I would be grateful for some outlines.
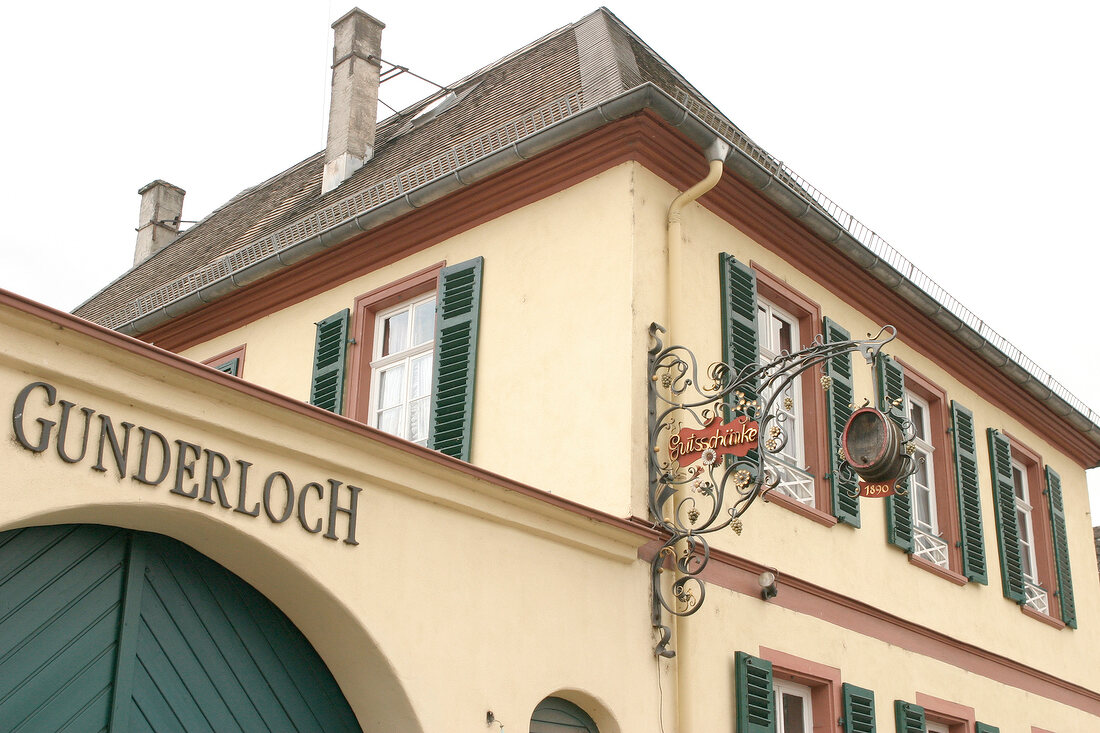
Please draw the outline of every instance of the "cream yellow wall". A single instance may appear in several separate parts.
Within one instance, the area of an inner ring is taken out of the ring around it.
[[[355,297],[441,260],[454,264],[481,255],[485,261],[472,463],[620,516],[646,516],[646,356],[651,321],[667,324],[665,214],[676,190],[639,164],[626,164],[186,352],[198,360],[247,343],[246,379],[302,399],[307,398],[315,322],[353,303]],[[906,555],[885,542],[885,516],[882,501],[862,500],[862,528],[825,527],[775,504],[759,502],[745,518],[745,534],[721,536],[715,546],[812,582],[927,627],[1093,689],[1100,689],[1100,672],[1084,661],[1100,650],[1100,585],[1095,578],[1084,472],[1047,440],[984,401],[952,374],[910,347],[903,332],[890,350],[975,413],[989,584],[959,586],[910,564]],[[1036,451],[1062,476],[1079,630],[1058,630],[1028,617],[1002,595],[985,434],[987,426],[1007,431]],[[684,213],[683,317],[676,332],[664,340],[691,346],[704,363],[721,356],[717,253],[728,252],[745,262],[756,262],[813,301],[854,335],[877,331],[880,325],[697,203]],[[873,396],[871,373],[856,359],[856,398]]]
[[[631,301],[632,164],[623,164],[576,186],[498,218],[378,270],[183,352],[187,356],[200,361],[246,343],[245,379],[302,400],[308,400],[316,322],[352,305],[355,298],[442,260],[452,265],[481,255],[484,259],[471,463],[621,516],[629,515],[630,454],[621,448],[630,442],[637,419],[627,408],[634,385],[624,376],[632,365]],[[366,350],[369,359],[370,343],[349,347]]]
[[[976,720],[999,727],[1001,733],[1031,733],[1032,726],[1060,732],[1097,731],[1097,717],[1078,708],[985,677],[955,666],[775,605],[755,597],[711,587],[705,601],[712,606],[690,618],[692,644],[677,657],[693,686],[687,700],[694,731],[728,731],[735,714],[733,694],[717,695],[708,691],[723,685],[733,688],[735,651],[759,655],[764,647],[841,670],[841,681],[874,691],[877,731],[894,731],[894,700],[916,703],[917,692],[974,709]]]
[[[985,548],[990,580],[988,586],[970,583],[963,588],[909,563],[906,554],[886,543],[885,514],[882,500],[861,499],[861,528],[823,526],[778,505],[758,502],[744,518],[744,534],[722,533],[714,545],[807,580],[928,627],[1094,689],[1100,689],[1100,670],[1091,662],[1100,650],[1100,585],[1096,577],[1084,471],[1047,440],[984,401],[957,378],[907,345],[905,332],[887,349],[944,389],[948,397],[973,410],[977,434]],[[1026,616],[1002,594],[985,428],[1005,430],[1036,451],[1062,476],[1079,630],[1058,630]],[[694,204],[684,213],[684,302],[679,312],[687,314],[670,340],[692,347],[703,365],[721,357],[718,254],[726,251],[744,263],[755,262],[819,305],[821,310],[855,335],[878,332],[880,325],[699,204]],[[663,208],[678,192],[657,176],[638,165],[634,181],[636,212],[634,360],[644,365],[649,320],[664,318],[665,229]],[[858,355],[854,361],[856,402],[874,396],[870,371]],[[645,403],[645,387],[636,367],[633,379],[635,410]],[[635,451],[644,440],[643,426],[636,424]],[[637,463],[645,464],[644,444]]]
[[[333,478],[359,487],[357,547],[308,533],[293,520],[278,524],[170,493],[171,480],[155,488],[91,468],[96,459],[96,418],[88,457],[72,464],[61,461],[53,443],[41,454],[23,448],[11,432],[0,448],[3,471],[0,529],[64,522],[104,523],[164,533],[188,543],[252,583],[291,617],[326,661],[366,730],[482,730],[488,709],[511,728],[523,730],[537,701],[557,691],[588,706],[606,732],[656,730],[658,707],[648,608],[647,570],[636,554],[643,537],[515,493],[409,450],[387,446],[352,429],[270,403],[92,338],[0,306],[0,400],[10,427],[17,393],[38,380],[56,386],[58,397],[110,416],[116,426],[126,421],[253,463],[250,474],[257,482],[275,470],[284,471],[296,485]],[[15,417],[36,443],[40,431],[37,419],[58,419],[59,406],[47,406],[44,388],[34,387],[23,413]],[[133,437],[128,465],[131,476],[138,458]],[[68,445],[76,453],[81,429],[76,425]]]

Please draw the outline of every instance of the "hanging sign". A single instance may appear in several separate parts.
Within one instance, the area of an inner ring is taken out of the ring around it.
[[[699,460],[706,451],[713,451],[711,464],[720,456],[725,455],[746,456],[748,452],[758,446],[759,427],[757,422],[741,415],[727,423],[719,424],[717,415],[701,428],[695,429],[684,428],[670,437],[668,445],[670,460],[676,461],[682,466],[687,466]]]
[[[859,496],[869,498],[882,498],[896,494],[896,479],[892,479],[888,481],[868,482],[862,480],[858,481],[859,489]]]

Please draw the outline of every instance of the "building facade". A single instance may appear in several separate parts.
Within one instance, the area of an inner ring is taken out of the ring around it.
[[[919,285],[845,214],[759,148],[612,14],[601,9],[377,124],[374,105],[389,69],[380,50],[382,23],[357,10],[337,21],[328,148],[246,191],[181,234],[182,189],[160,181],[145,187],[135,266],[69,316],[6,293],[0,295],[0,394],[12,410],[0,552],[1,609],[0,716],[13,730],[72,729],[288,729],[276,709],[300,728],[381,730],[818,731],[1087,732],[1100,722],[1100,604],[1084,470],[1100,464],[1100,428],[1093,414],[935,289]],[[654,440],[653,400],[677,400],[656,364],[657,339],[741,371],[817,345],[877,334],[888,324],[898,332],[871,366],[857,352],[834,356],[780,387],[760,383],[733,408],[769,424],[751,405],[777,395],[779,433],[760,435],[774,485],[727,529],[677,571],[675,554],[694,543],[692,507],[709,512],[706,482],[676,484],[691,501],[667,516],[653,496],[670,443]],[[866,400],[905,417],[914,469],[904,494],[857,499],[837,455],[846,418]],[[655,594],[689,615],[652,614]],[[94,591],[103,593],[101,613],[78,604]],[[668,526],[686,529],[667,558]],[[82,569],[102,551],[103,571]]]

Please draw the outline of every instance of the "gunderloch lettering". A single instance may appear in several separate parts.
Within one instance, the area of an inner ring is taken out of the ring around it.
[[[759,427],[757,421],[751,421],[742,414],[725,424],[719,424],[717,415],[700,429],[691,429],[685,428],[670,437],[668,446],[670,460],[678,461],[681,466],[686,466],[700,459],[705,451],[711,449],[715,451],[715,457],[727,454],[743,457],[758,444]]]
[[[264,514],[271,523],[282,524],[295,515],[302,530],[332,540],[340,540],[338,524],[345,524],[344,544],[359,545],[355,538],[359,488],[331,478],[307,482],[298,489],[285,471],[271,471],[258,487],[250,483],[249,470],[254,464],[188,441],[174,440],[151,428],[124,421],[116,423],[110,416],[59,398],[55,386],[39,380],[26,385],[14,399],[11,422],[15,440],[24,449],[41,455],[53,447],[61,461],[71,464],[96,458],[90,469],[105,474],[111,467],[121,480],[127,477],[143,486],[158,487],[171,477],[168,487],[170,493],[252,517]],[[28,417],[28,404],[35,418]],[[339,521],[344,514],[347,523]]]

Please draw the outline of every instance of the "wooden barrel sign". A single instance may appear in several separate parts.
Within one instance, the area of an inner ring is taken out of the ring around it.
[[[870,407],[864,407],[854,412],[849,419],[842,434],[842,446],[846,459],[860,477],[867,482],[883,482],[895,479],[901,474],[904,466],[903,441],[900,429],[896,423],[877,409]]]

